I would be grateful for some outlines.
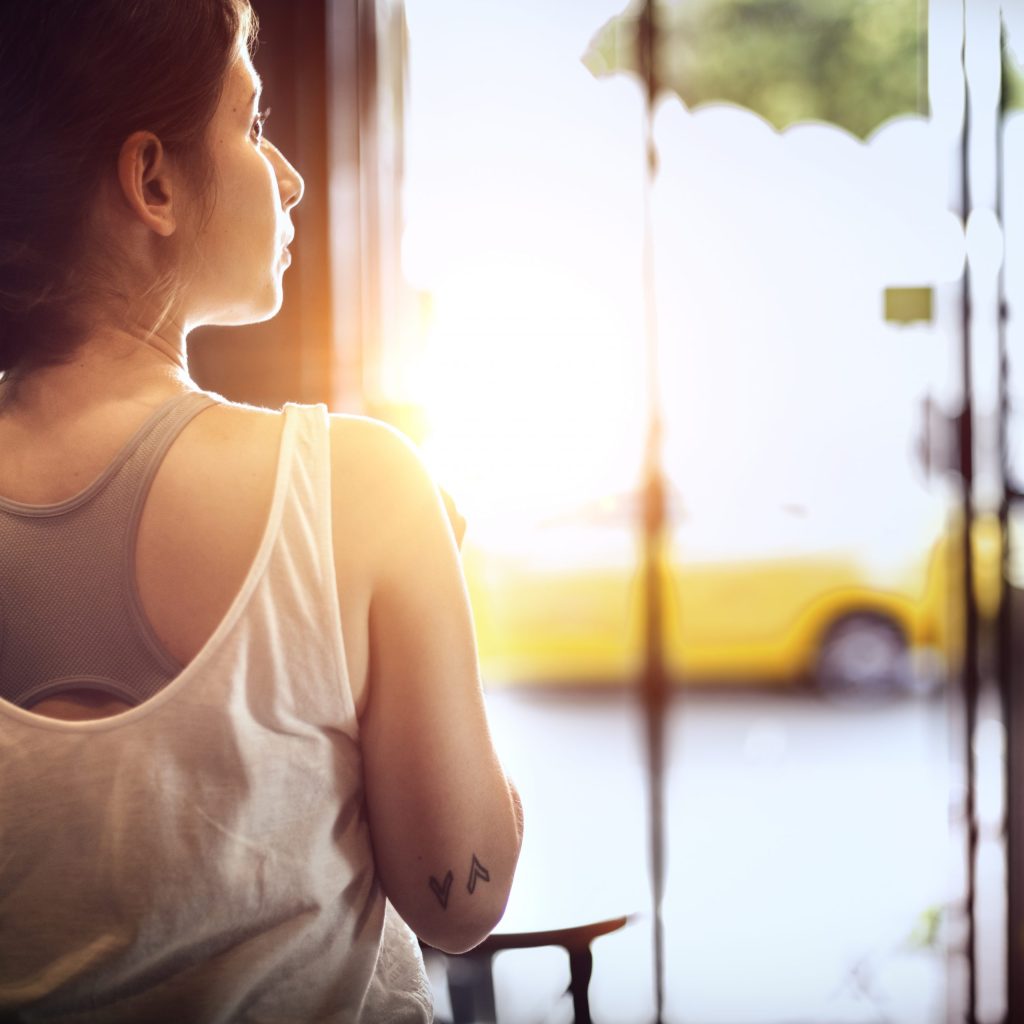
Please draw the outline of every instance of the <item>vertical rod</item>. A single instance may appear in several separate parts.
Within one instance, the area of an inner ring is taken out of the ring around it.
[[[976,946],[976,863],[978,837],[974,751],[979,684],[978,667],[977,611],[975,602],[972,539],[974,515],[973,502],[973,387],[971,363],[972,345],[971,271],[969,259],[965,262],[961,295],[961,315],[962,337],[961,358],[963,403],[959,419],[959,456],[962,485],[962,578],[964,613],[963,697],[964,701],[966,872],[964,908],[966,917],[965,954],[968,972],[966,1023],[976,1024],[977,991]],[[961,141],[961,212],[965,228],[971,209],[971,188],[969,163],[971,124],[971,92],[968,77],[968,0],[964,0],[961,58],[963,73],[965,102]]]
[[[638,26],[638,53],[645,80],[645,142],[643,272],[648,423],[643,478],[643,574],[645,599],[643,696],[646,718],[650,810],[650,850],[653,912],[656,1024],[662,1024],[664,1003],[664,931],[662,913],[665,878],[664,803],[664,739],[667,683],[663,655],[663,593],[665,514],[665,487],[661,456],[662,424],[659,387],[658,340],[654,259],[653,190],[657,167],[653,131],[654,107],[658,91],[656,68],[656,29],[653,0],[646,0]]]
[[[1024,1008],[1024,914],[1021,863],[1021,810],[1016,806],[1017,792],[1015,780],[1020,778],[1021,757],[1016,745],[1021,710],[1018,691],[1014,684],[1013,620],[1017,601],[1010,583],[1009,568],[1011,563],[1009,517],[1011,498],[1015,490],[1009,459],[1009,359],[1007,343],[1006,251],[1008,246],[1005,217],[1005,143],[1006,110],[1004,49],[1000,46],[1000,98],[996,142],[996,215],[1003,230],[1004,253],[998,276],[998,436],[1001,488],[999,515],[1001,597],[997,622],[996,668],[1006,741],[1003,766],[1004,804],[1003,832],[1006,854],[1007,890],[1006,975],[1008,981],[1005,1024],[1022,1019]],[[1006,35],[1001,25],[1001,38]]]

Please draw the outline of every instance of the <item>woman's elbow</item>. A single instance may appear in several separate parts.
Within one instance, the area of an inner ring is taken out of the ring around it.
[[[408,897],[400,904],[392,897],[393,903],[416,934],[426,943],[444,952],[454,954],[466,952],[482,942],[496,927],[505,913],[521,848],[522,836],[522,809],[516,793],[513,797],[514,819],[502,842],[489,842],[459,858],[463,869],[440,868],[426,879],[426,885],[406,885],[402,894]],[[438,858],[440,865],[448,862],[443,858]]]
[[[423,942],[445,953],[458,954],[467,952],[481,943],[497,926],[504,915],[512,880],[503,890],[490,889],[486,897],[452,914],[443,911],[426,915],[420,920],[408,921],[413,930]]]

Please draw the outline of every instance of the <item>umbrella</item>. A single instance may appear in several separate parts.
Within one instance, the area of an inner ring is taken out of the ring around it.
[[[927,112],[926,5],[922,0],[677,0],[653,5],[657,34],[657,91],[674,91],[690,109],[708,102],[731,102],[757,112],[780,129],[799,121],[816,120],[838,125],[863,139],[892,115]],[[596,77],[630,70],[646,80],[642,37],[649,4],[635,2],[597,31],[582,60]]]
[[[662,92],[675,92],[690,109],[705,103],[733,103],[755,111],[780,130],[797,121],[825,121],[864,139],[892,116],[928,112],[925,0],[636,0],[600,28],[581,58],[596,78],[624,72],[639,76],[646,96],[646,155],[644,275],[648,393],[648,438],[643,476],[643,575],[646,617],[644,670],[641,689],[645,711],[650,803],[650,846],[654,927],[656,1019],[662,1021],[664,997],[664,944],[661,908],[664,889],[664,721],[667,704],[667,680],[663,657],[663,585],[666,481],[661,457],[662,414],[659,407],[651,197],[658,164],[652,125],[656,103]],[[965,587],[968,630],[965,687],[969,709],[977,699],[977,680],[972,631],[975,622],[972,587]],[[970,453],[963,451],[965,523],[972,522]],[[968,940],[973,1017],[973,931]],[[965,533],[965,565],[970,573],[969,526]],[[969,338],[965,320],[964,353],[969,357]],[[969,401],[964,422],[969,423]]]

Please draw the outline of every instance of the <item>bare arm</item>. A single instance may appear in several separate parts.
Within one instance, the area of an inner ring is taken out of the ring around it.
[[[471,614],[453,532],[443,499],[409,443],[388,428],[377,426],[367,432],[378,487],[369,499],[379,503],[371,560],[373,575],[369,614],[369,700],[360,722],[368,812],[378,871],[387,896],[412,929],[427,943],[449,952],[462,952],[483,940],[504,912],[522,840],[522,808],[519,796],[503,772],[490,737],[479,678]]]

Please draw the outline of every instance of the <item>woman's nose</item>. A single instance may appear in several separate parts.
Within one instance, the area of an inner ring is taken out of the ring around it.
[[[295,168],[274,145],[273,150],[280,193],[284,209],[289,210],[300,202],[304,192],[304,180]]]

